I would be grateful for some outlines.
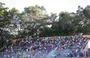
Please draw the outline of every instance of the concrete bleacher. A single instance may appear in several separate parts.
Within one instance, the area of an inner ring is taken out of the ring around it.
[[[18,50],[16,54],[19,54],[21,53],[26,55],[26,52],[21,52],[19,53]],[[56,57],[57,58],[73,58],[71,57]],[[37,55],[33,58],[37,57],[37,56],[39,53],[38,53],[40,51],[36,51],[37,53],[34,55]],[[85,57],[72,57],[75,58],[87,58]],[[87,42],[85,43],[84,43],[87,47]],[[49,56],[49,53],[52,53],[52,51],[48,53]],[[9,52],[12,54],[13,54],[13,52]],[[42,55],[44,53],[42,52],[41,52]],[[43,57],[39,57],[37,58],[41,58]],[[46,52],[45,55],[47,55],[47,54]],[[60,52],[58,49],[57,52],[59,51]],[[5,54],[7,54],[6,52]],[[23,58],[25,58],[24,56]],[[44,58],[46,58],[45,56]],[[89,43],[90,42],[88,42],[88,43]],[[65,51],[65,50],[64,49],[64,51]],[[61,52],[62,54],[62,51]],[[8,52],[8,54],[9,54],[9,53]],[[86,48],[86,47],[85,47],[85,48]],[[55,58],[55,57],[54,57],[54,58]]]

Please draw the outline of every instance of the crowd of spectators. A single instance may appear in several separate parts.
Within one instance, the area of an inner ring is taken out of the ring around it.
[[[22,40],[24,39],[20,40],[16,40],[16,42],[7,47],[5,51],[0,53],[0,58],[53,58],[68,57],[82,57],[86,55],[84,53],[83,55],[83,50],[85,47],[88,41],[89,40],[85,37],[79,36],[62,36],[58,37],[49,37],[39,38],[35,38],[28,40]]]

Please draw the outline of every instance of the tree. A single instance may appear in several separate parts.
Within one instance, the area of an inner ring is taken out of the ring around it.
[[[90,5],[86,6],[83,10],[83,12],[86,18],[89,19],[90,19]]]
[[[84,25],[83,27],[84,31],[83,30],[84,34],[90,34],[90,30],[89,32],[90,28],[90,5],[87,5],[83,10],[83,15],[85,16]]]
[[[23,30],[24,34],[28,36],[29,39],[29,36],[34,37],[40,36],[39,35],[41,31],[40,29],[43,28],[44,25],[46,24],[47,20],[46,20],[48,16],[45,12],[46,12],[45,8],[42,6],[34,5],[36,6],[32,6],[26,7],[24,8],[24,12],[22,14],[22,22],[23,22],[22,26],[24,29]]]
[[[6,4],[0,2],[0,48],[4,46],[6,40],[5,39],[5,35],[8,34],[6,29],[5,29],[7,24],[9,24],[9,20],[5,18],[9,17],[8,16],[8,10],[7,12],[8,8],[3,6]],[[4,33],[5,32],[7,33]]]
[[[3,6],[6,4],[0,2],[0,27],[4,27],[7,23],[8,25],[8,20],[6,19],[7,17],[8,11],[7,13],[8,8]]]

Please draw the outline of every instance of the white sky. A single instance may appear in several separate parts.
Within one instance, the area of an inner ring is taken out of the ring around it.
[[[0,2],[4,2],[6,5],[6,6],[10,8],[10,9],[14,7],[20,11],[20,12],[24,10],[24,7],[35,5],[36,5],[36,4],[40,6],[44,6],[46,8],[47,12],[51,13],[50,12],[56,13],[60,13],[62,11],[75,12],[77,9],[78,5],[82,5],[80,6],[84,7],[88,5],[90,5],[90,0],[0,0]]]

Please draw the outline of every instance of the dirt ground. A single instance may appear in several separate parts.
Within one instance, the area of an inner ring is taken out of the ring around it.
[[[90,38],[90,35],[84,35],[82,36]]]

